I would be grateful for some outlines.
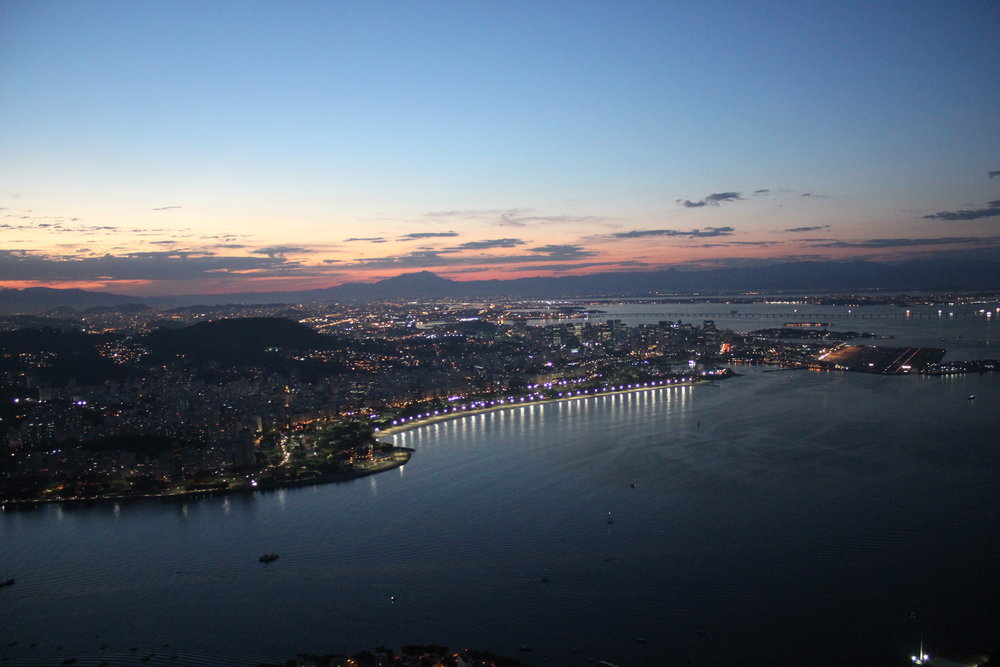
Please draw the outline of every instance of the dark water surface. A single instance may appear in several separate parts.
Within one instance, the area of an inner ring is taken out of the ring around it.
[[[928,649],[983,650],[1000,637],[1000,374],[945,377],[891,377],[739,367],[745,375],[710,386],[675,388],[524,407],[428,425],[393,438],[417,451],[405,468],[342,484],[194,500],[60,506],[0,513],[0,575],[16,577],[17,585],[0,590],[0,653],[16,664],[48,664],[70,656],[121,664],[249,664],[292,657],[299,652],[330,653],[418,642],[484,648],[538,665],[584,665],[598,658],[622,665],[904,665],[923,631]],[[274,564],[257,563],[267,550],[281,554]]]

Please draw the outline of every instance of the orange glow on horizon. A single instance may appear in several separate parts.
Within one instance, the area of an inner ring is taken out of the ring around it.
[[[24,281],[0,281],[0,289],[11,289],[20,290],[34,288],[65,289],[78,289],[90,291],[107,291],[112,288],[140,288],[149,286],[153,282],[146,280],[100,281],[44,281],[26,280]]]
[[[193,268],[191,277],[132,279],[105,278],[66,280],[0,280],[0,288],[11,289],[41,288],[74,289],[115,293],[134,298],[299,291],[330,288],[347,283],[370,283],[402,275],[427,271],[453,281],[509,280],[538,277],[583,276],[597,273],[646,272],[667,270],[694,271],[733,267],[747,267],[781,261],[838,261],[842,260],[887,261],[915,258],[932,251],[904,247],[812,245],[798,240],[739,242],[747,245],[735,246],[713,240],[704,244],[675,245],[673,240],[650,239],[616,241],[596,240],[585,245],[579,244],[590,256],[560,259],[557,253],[537,261],[525,261],[523,253],[509,256],[510,263],[504,263],[505,257],[481,252],[453,253],[441,256],[442,264],[420,266],[422,258],[408,245],[386,245],[363,250],[380,253],[377,258],[365,257],[361,247],[354,257],[343,262],[317,261],[316,255],[295,252],[296,247],[288,247],[288,265],[276,264],[262,268],[220,265],[216,268]],[[225,255],[208,253],[208,257],[215,259],[248,257],[248,251]],[[964,248],[963,244],[932,244],[933,251]],[[558,244],[559,238],[533,241],[554,248],[575,246]],[[283,247],[275,246],[275,254],[284,262]],[[181,257],[170,259],[178,263],[188,261]],[[264,253],[251,250],[250,258]]]

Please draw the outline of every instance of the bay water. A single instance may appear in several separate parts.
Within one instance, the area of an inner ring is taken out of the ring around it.
[[[585,665],[601,659],[620,665],[906,665],[922,637],[927,651],[977,652],[1000,641],[1000,374],[898,377],[738,366],[739,376],[709,385],[677,387],[519,407],[426,425],[385,439],[417,450],[404,468],[339,484],[197,499],[54,505],[0,512],[0,577],[16,577],[16,585],[0,589],[0,655],[12,664],[56,664],[67,658],[124,664],[250,665],[293,658],[297,653],[344,653],[416,643],[487,649],[537,665]],[[985,341],[991,331],[961,333],[970,341]],[[265,551],[281,554],[273,564],[257,562]]]

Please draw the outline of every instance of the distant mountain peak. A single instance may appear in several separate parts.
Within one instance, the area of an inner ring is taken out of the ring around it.
[[[397,285],[403,285],[418,286],[423,285],[435,287],[454,283],[456,281],[441,277],[435,273],[425,270],[403,274],[378,281],[373,284],[390,286]]]

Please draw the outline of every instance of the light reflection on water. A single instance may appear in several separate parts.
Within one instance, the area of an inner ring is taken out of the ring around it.
[[[898,664],[922,628],[928,640],[975,652],[996,639],[1000,489],[995,481],[1000,375],[901,378],[738,368],[747,375],[707,387],[678,387],[525,406],[430,424],[392,437],[397,444],[417,449],[406,468],[341,484],[185,501],[43,507],[30,512],[0,512],[0,557],[19,583],[0,592],[0,645],[24,660],[33,641],[53,659],[57,642],[93,654],[95,634],[114,647],[179,647],[179,664],[245,664],[286,659],[303,650],[321,653],[428,642],[481,647],[515,656],[520,643],[535,647],[525,658],[534,664],[579,665],[594,657],[626,665],[660,664],[649,657],[670,655],[675,663],[729,665],[751,653],[757,665]],[[273,550],[280,560],[264,566],[257,556]]]

